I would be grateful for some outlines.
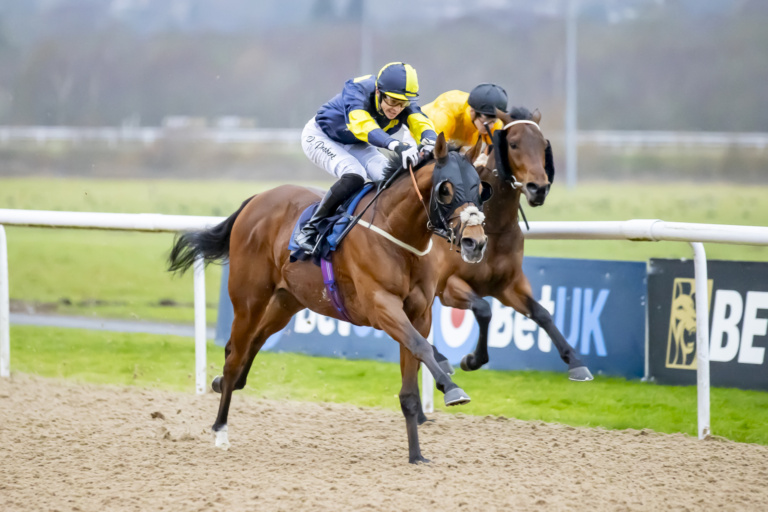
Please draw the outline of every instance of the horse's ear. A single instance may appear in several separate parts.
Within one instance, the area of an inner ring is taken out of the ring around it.
[[[483,141],[482,137],[478,137],[477,143],[464,154],[470,162],[474,163],[481,152]]]
[[[485,181],[481,181],[481,187],[480,198],[481,204],[486,202],[492,197],[493,193],[493,189],[490,183]]]
[[[536,108],[532,114],[532,120],[537,124],[539,124],[541,119],[541,114],[539,110],[537,109]]]
[[[513,121],[512,117],[507,113],[497,108],[496,109],[496,114],[498,118],[502,120],[503,124],[505,125]]]
[[[448,153],[448,147],[443,131],[438,136],[436,141],[435,148],[433,153],[436,159],[441,160],[447,157]]]

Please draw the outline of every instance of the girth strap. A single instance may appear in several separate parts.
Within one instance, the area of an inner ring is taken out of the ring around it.
[[[343,303],[343,299],[337,285],[331,261],[321,257],[321,269],[325,286],[332,304],[335,308],[343,320],[351,323]]]

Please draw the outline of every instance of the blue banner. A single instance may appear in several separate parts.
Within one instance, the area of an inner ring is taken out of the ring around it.
[[[626,262],[525,257],[523,268],[532,285],[534,296],[552,315],[557,327],[593,373],[637,378],[642,377],[644,366],[646,287],[646,264],[642,262]],[[354,359],[368,359],[397,362],[399,358],[399,346],[387,335],[369,327],[360,327],[304,310],[297,314],[284,330],[272,336],[263,349]],[[493,299],[488,299],[493,310],[488,339],[490,361],[485,367],[500,370],[530,369],[554,371],[567,371],[550,339],[532,320]],[[454,365],[458,365],[463,356],[474,349],[479,330],[472,312],[444,307],[436,300],[433,309],[433,327],[429,338]],[[228,340],[233,313],[226,286],[229,267],[223,272],[216,342],[222,345]]]

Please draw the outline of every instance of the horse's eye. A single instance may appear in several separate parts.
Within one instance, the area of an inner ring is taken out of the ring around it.
[[[510,148],[513,149],[517,149],[518,147],[517,143],[513,142],[509,144]]]

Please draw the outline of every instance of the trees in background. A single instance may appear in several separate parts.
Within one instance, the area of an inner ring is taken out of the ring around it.
[[[320,105],[339,91],[344,80],[359,75],[362,2],[298,2],[304,9],[292,17],[265,1],[260,12],[250,1],[230,0],[218,3],[218,11],[202,0],[175,3],[185,7],[174,12],[167,2],[155,9],[167,9],[152,17],[129,2],[62,1],[11,5],[0,11],[0,124],[29,125],[119,125],[128,119],[146,125],[159,125],[165,116],[186,115],[213,118],[230,114],[256,119],[260,127],[301,127]],[[579,27],[579,127],[583,129],[645,129],[739,131],[768,131],[768,73],[763,50],[768,47],[767,12],[754,2],[731,2],[736,8],[701,13],[688,2],[634,2],[636,10],[619,19],[609,19],[584,9]],[[410,24],[384,25],[369,22],[374,68],[394,60],[406,60],[418,69],[424,102],[451,88],[468,90],[481,81],[499,82],[509,90],[511,103],[541,109],[546,127],[561,127],[564,97],[564,25],[557,13],[516,10],[482,11],[458,17],[423,17]]]

